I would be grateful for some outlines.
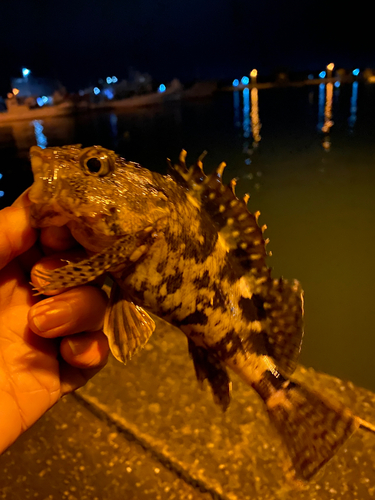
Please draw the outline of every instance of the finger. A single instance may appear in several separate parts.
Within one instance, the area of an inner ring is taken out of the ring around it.
[[[33,267],[31,271],[31,278],[32,282],[36,288],[42,290],[44,285],[46,285],[46,280],[37,277],[39,271],[41,272],[50,271],[64,266],[68,263],[74,262],[75,263],[79,262],[87,258],[86,252],[82,249],[78,249],[65,252],[59,252],[52,255],[44,257],[37,262]],[[61,288],[44,293],[47,295],[55,295],[62,292],[67,289]]]
[[[55,226],[51,226],[42,229],[40,235],[40,241],[44,251],[46,255],[47,255],[61,251],[65,251],[72,248],[78,246],[78,244],[71,234],[71,233],[67,226],[63,226],[59,227]]]
[[[6,265],[16,257],[29,249],[35,242],[37,238],[37,231],[30,226],[29,205],[27,194],[23,193],[16,201],[14,206],[7,207],[0,211],[0,269]]]
[[[43,257],[42,253],[37,244],[29,249],[25,252],[18,256],[17,260],[22,269],[24,273],[28,278],[28,282],[29,280],[31,270],[36,263]]]
[[[28,187],[12,204],[13,207],[23,207],[30,206],[32,202],[30,200],[28,196],[31,187]]]
[[[64,360],[70,365],[75,367],[84,369],[91,368],[97,368],[105,365],[107,361],[109,352],[109,347],[107,338],[102,331],[98,331],[90,333],[83,333],[66,337],[62,341],[60,347],[60,352]]]
[[[29,326],[33,332],[41,336],[50,338],[70,335],[85,331],[93,331],[100,330],[103,325],[105,312],[108,300],[107,295],[101,289],[91,286],[82,286],[67,290],[67,291],[39,302],[30,308],[28,316]]]

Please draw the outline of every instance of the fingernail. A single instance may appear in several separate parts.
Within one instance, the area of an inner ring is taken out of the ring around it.
[[[44,332],[63,325],[69,321],[72,313],[72,309],[69,303],[64,301],[59,300],[57,301],[53,297],[42,302],[35,307],[31,315],[31,318],[36,327],[39,331]]]
[[[89,350],[92,346],[92,339],[88,338],[89,339],[82,339],[82,338],[75,340],[72,338],[68,338],[67,341],[72,351],[75,356],[83,354],[84,352]]]

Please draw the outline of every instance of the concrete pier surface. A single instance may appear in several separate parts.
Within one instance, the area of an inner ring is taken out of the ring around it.
[[[82,389],[62,400],[0,457],[0,499],[83,500],[181,499],[198,500],[308,499],[331,500],[371,499],[375,497],[375,435],[361,430],[345,443],[336,455],[313,480],[303,486],[288,480],[285,473],[286,461],[281,443],[270,423],[262,402],[252,389],[233,376],[232,403],[225,414],[214,404],[209,387],[200,390],[196,381],[192,362],[188,356],[186,339],[180,332],[156,330],[145,350],[124,366],[111,357],[108,365]],[[341,400],[363,419],[375,424],[375,394],[333,377],[300,367],[294,378],[332,398]]]

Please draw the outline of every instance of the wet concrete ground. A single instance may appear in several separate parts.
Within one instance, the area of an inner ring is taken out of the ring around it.
[[[200,390],[196,382],[192,363],[188,356],[186,339],[179,333],[167,332],[162,335],[155,332],[145,350],[125,367],[111,358],[106,368],[74,395],[68,395],[0,457],[0,498],[9,500],[30,499],[52,500],[183,499],[199,500],[302,499],[369,499],[375,497],[375,435],[359,430],[343,447],[315,479],[303,487],[287,480],[285,474],[286,460],[278,438],[270,424],[262,403],[253,391],[234,377],[233,384],[233,400],[227,412],[223,413],[212,401],[210,389]],[[295,377],[309,386],[345,403],[360,417],[375,424],[375,395],[350,383],[300,367]]]

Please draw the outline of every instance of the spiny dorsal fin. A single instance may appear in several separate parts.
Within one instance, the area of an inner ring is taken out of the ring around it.
[[[203,160],[207,153],[207,151],[203,151],[197,160],[195,164],[188,169],[186,165],[186,152],[183,148],[180,153],[179,158],[179,163],[172,165],[171,161],[167,159],[169,168],[169,172],[172,177],[179,183],[185,185],[189,189],[196,190],[197,185],[203,184],[202,183],[206,177],[203,170]]]
[[[253,214],[248,211],[246,204],[248,200],[248,195],[242,201],[236,197],[235,192],[236,179],[232,180],[228,187],[221,182],[226,163],[222,162],[211,175],[206,176],[203,171],[202,160],[205,152],[200,156],[195,164],[188,171],[185,163],[186,153],[183,149],[180,155],[179,164],[174,165],[172,175],[179,181],[183,180],[184,184],[199,201],[216,226],[219,233],[225,242],[231,255],[234,267],[240,276],[247,273],[265,274],[267,268],[265,262],[266,253],[264,240],[262,231],[257,222],[260,212]]]

